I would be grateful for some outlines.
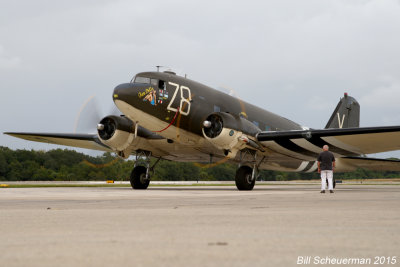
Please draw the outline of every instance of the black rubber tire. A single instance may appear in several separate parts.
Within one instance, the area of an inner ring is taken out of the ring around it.
[[[333,180],[333,188],[337,187],[336,186],[336,182],[334,178]],[[329,182],[328,184],[328,179],[326,179],[326,183],[328,186]]]
[[[132,171],[130,177],[130,182],[133,189],[147,189],[149,185],[150,181],[150,179],[146,179],[145,181],[146,169],[146,167],[142,166],[136,166]]]
[[[236,172],[235,180],[236,186],[238,190],[251,190],[254,188],[255,182],[255,178],[252,182],[251,180],[252,172],[252,168],[251,168],[247,166],[241,166]]]

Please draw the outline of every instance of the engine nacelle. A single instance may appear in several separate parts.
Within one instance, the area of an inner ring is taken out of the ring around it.
[[[235,157],[238,151],[246,147],[250,142],[255,143],[247,136],[254,136],[261,131],[258,127],[246,119],[239,116],[236,116],[229,113],[218,112],[212,114],[207,117],[206,121],[203,122],[203,129],[202,127],[203,136],[216,147],[219,149],[224,150],[226,156],[231,158]]]
[[[101,141],[108,146],[114,150],[119,152],[126,150],[135,138],[135,125],[132,121],[125,117],[113,116],[112,115],[106,117],[101,120],[97,127],[98,131],[98,136]]]

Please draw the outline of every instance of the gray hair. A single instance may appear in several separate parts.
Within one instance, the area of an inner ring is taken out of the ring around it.
[[[324,145],[323,148],[323,150],[329,150],[329,146],[328,145]]]

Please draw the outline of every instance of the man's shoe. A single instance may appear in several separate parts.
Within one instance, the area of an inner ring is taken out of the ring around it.
[[[332,190],[330,190],[330,193],[334,193],[334,191]]]
[[[321,193],[325,193],[325,190],[321,190],[320,194]]]

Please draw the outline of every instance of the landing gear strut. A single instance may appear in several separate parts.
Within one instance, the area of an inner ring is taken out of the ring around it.
[[[251,190],[254,188],[255,182],[258,176],[258,168],[265,158],[264,156],[257,164],[257,153],[253,150],[246,149],[241,151],[240,152],[240,162],[239,167],[236,172],[235,179],[235,183],[238,190]],[[245,156],[250,156],[250,160],[245,160]],[[246,165],[252,165],[252,168]]]
[[[154,168],[161,158],[158,158],[154,165],[150,167],[150,164],[151,152],[147,151],[137,151],[136,154],[136,158],[134,168],[131,173],[130,178],[130,182],[133,189],[147,189],[149,185],[150,181],[150,173],[154,173]]]

